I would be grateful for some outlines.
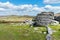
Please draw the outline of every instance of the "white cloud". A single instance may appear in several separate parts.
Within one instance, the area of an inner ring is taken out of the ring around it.
[[[56,13],[60,12],[60,6],[55,6],[47,5],[43,7],[38,7],[38,5],[27,4],[21,5],[15,5],[9,2],[4,3],[0,2],[0,15],[36,15],[38,13],[45,11],[51,11]]]
[[[4,8],[0,8],[0,11],[5,11],[5,9]]]
[[[48,4],[59,3],[60,3],[60,0],[44,0],[44,3]]]
[[[35,13],[39,13],[41,11],[45,11],[43,9],[38,7],[38,5],[25,4],[23,5],[15,5],[9,2],[4,3],[0,2],[0,15],[1,13],[5,15],[7,14],[8,15],[35,15]],[[1,12],[1,10],[2,10],[2,11]],[[4,12],[4,10],[5,10],[5,11]]]
[[[56,13],[60,12],[60,6],[56,6],[46,5],[45,7],[46,11],[51,11]]]

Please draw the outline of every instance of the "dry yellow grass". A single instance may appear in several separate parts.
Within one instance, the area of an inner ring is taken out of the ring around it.
[[[21,16],[23,17],[17,16],[9,16],[11,17],[7,16],[9,17],[0,17],[0,21],[23,21],[28,20],[32,20],[32,17],[27,17]]]

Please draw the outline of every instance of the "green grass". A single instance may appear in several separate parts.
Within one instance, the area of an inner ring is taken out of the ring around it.
[[[44,28],[41,28],[38,30],[34,30],[34,27],[30,28],[29,25],[25,25],[21,26],[23,25],[11,24],[0,24],[0,40],[44,40],[45,38],[45,34],[43,34],[38,32],[39,30],[43,31],[44,31],[46,30],[42,30],[43,29]],[[42,37],[42,38],[41,39],[41,37]]]
[[[45,40],[46,36],[47,35],[42,32],[46,32],[46,28],[44,27],[29,27],[29,25],[23,24],[25,25],[21,25],[18,23],[11,24],[7,23],[9,24],[5,23],[7,24],[2,23],[1,25],[0,23],[0,40]],[[51,28],[57,31],[58,32],[53,33],[53,35],[51,36],[53,36],[55,40],[60,40],[60,32],[59,27],[60,29],[59,25],[57,26],[50,26]],[[34,29],[39,28],[36,30]]]
[[[51,28],[57,32],[54,32],[52,36],[54,40],[60,40],[60,24],[58,25],[52,26],[50,25]]]

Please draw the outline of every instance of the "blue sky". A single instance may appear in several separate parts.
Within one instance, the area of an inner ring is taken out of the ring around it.
[[[60,0],[0,0],[0,15],[29,15],[34,16],[39,13],[42,12],[46,12],[44,11],[49,12],[50,12],[50,11],[55,13],[59,13],[60,11]]]
[[[35,5],[34,4],[41,6],[44,6],[45,4],[44,5],[43,0],[0,0],[0,2],[5,2],[9,1],[9,2],[14,4],[17,5],[29,4]]]
[[[46,4],[45,5],[44,0],[0,0],[0,2],[5,2],[9,1],[9,2],[14,4],[17,5],[27,4],[31,4],[34,5],[35,4],[39,6],[44,6],[48,4],[48,3]],[[55,3],[51,4],[48,5],[59,6],[60,6],[60,3]]]

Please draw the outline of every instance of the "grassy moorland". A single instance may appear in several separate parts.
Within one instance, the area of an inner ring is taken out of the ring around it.
[[[18,16],[13,15],[9,16],[0,16],[0,22],[3,21],[21,21],[28,20],[32,20],[33,17],[31,16]]]
[[[29,25],[25,25],[25,23],[23,26],[19,24],[0,24],[0,40],[44,40],[45,39],[45,35],[47,34],[42,34],[41,31],[43,31],[47,30],[43,27],[44,28],[39,28],[38,30],[34,30],[34,27],[30,28]],[[36,29],[36,28],[35,27],[35,29]],[[41,30],[40,31],[40,29],[41,29]],[[45,30],[43,30],[43,29],[44,29]]]
[[[38,27],[30,27],[30,26],[26,24],[16,23],[0,23],[0,40],[45,40],[46,36],[46,28],[44,27],[40,27],[42,26]],[[21,16],[3,16],[5,17],[0,17],[0,22],[3,21],[1,22],[6,21],[23,21],[29,19],[27,20],[32,20],[33,17]],[[57,31],[53,33],[52,36],[52,40],[60,40],[60,25],[53,26],[52,25],[48,26],[50,27],[55,31]]]
[[[1,23],[0,26],[0,40],[45,40],[46,36],[46,33],[43,32],[46,32],[46,28],[44,27],[30,27],[29,25],[17,23]],[[51,37],[55,40],[60,40],[60,25],[56,25],[58,26],[50,26],[52,29],[56,31],[57,32],[54,32],[52,36],[54,37]]]

